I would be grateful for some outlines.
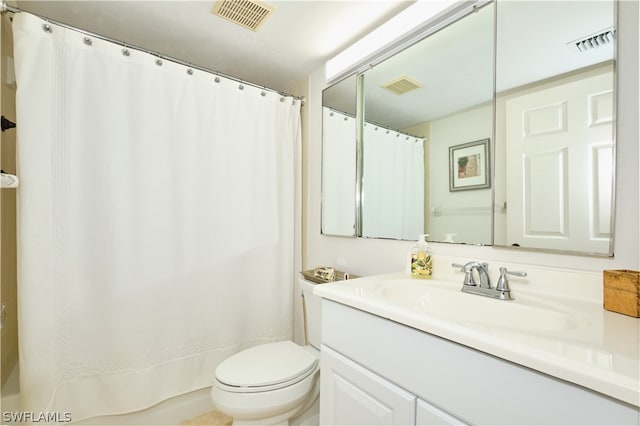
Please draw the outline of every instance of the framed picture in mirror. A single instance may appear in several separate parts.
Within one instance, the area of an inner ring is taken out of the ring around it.
[[[449,147],[449,188],[450,192],[488,188],[491,186],[490,177],[490,155],[489,144],[490,140],[488,138]]]

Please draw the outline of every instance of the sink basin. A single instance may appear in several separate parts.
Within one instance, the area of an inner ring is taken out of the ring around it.
[[[578,325],[570,316],[549,305],[537,300],[517,295],[517,299],[510,301],[498,300],[476,295],[461,292],[459,287],[455,287],[432,281],[423,283],[404,282],[392,282],[381,284],[377,289],[382,298],[392,304],[419,313],[443,318],[452,322],[470,325],[543,332],[563,330],[574,328]]]

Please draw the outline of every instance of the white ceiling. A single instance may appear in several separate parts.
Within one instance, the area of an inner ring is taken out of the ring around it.
[[[275,7],[275,11],[256,33],[210,13],[215,1],[83,1],[79,0],[57,1],[18,0],[11,3],[24,10],[91,32],[112,38],[230,76],[280,91],[289,92],[294,85],[359,38],[410,5],[414,1],[378,0],[325,1],[321,0],[267,0],[267,3]]]

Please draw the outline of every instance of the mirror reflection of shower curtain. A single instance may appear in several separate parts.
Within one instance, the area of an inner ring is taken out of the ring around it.
[[[70,413],[72,420],[143,409],[170,397],[211,385],[216,365],[230,354],[254,344],[291,338],[293,282],[299,267],[295,247],[299,237],[299,182],[300,101],[245,85],[241,91],[237,82],[196,70],[168,61],[158,65],[154,56],[131,49],[126,56],[121,46],[97,39],[85,44],[83,34],[51,24],[52,32],[43,31],[44,20],[19,12],[13,20],[17,84],[19,187],[19,315],[21,392],[24,411]]]
[[[323,136],[322,159],[323,166],[322,183],[322,233],[326,235],[355,235],[356,201],[356,118],[323,106]]]
[[[419,234],[424,234],[424,139],[382,128],[367,122],[364,127],[363,158],[362,233],[364,237],[389,238],[409,240],[416,240]]]

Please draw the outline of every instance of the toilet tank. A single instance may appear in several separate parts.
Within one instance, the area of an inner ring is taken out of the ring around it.
[[[303,311],[305,318],[305,332],[307,341],[306,343],[311,345],[320,350],[321,340],[321,297],[317,296],[313,294],[314,286],[319,285],[303,279],[299,279],[299,285],[302,291],[303,301]]]

